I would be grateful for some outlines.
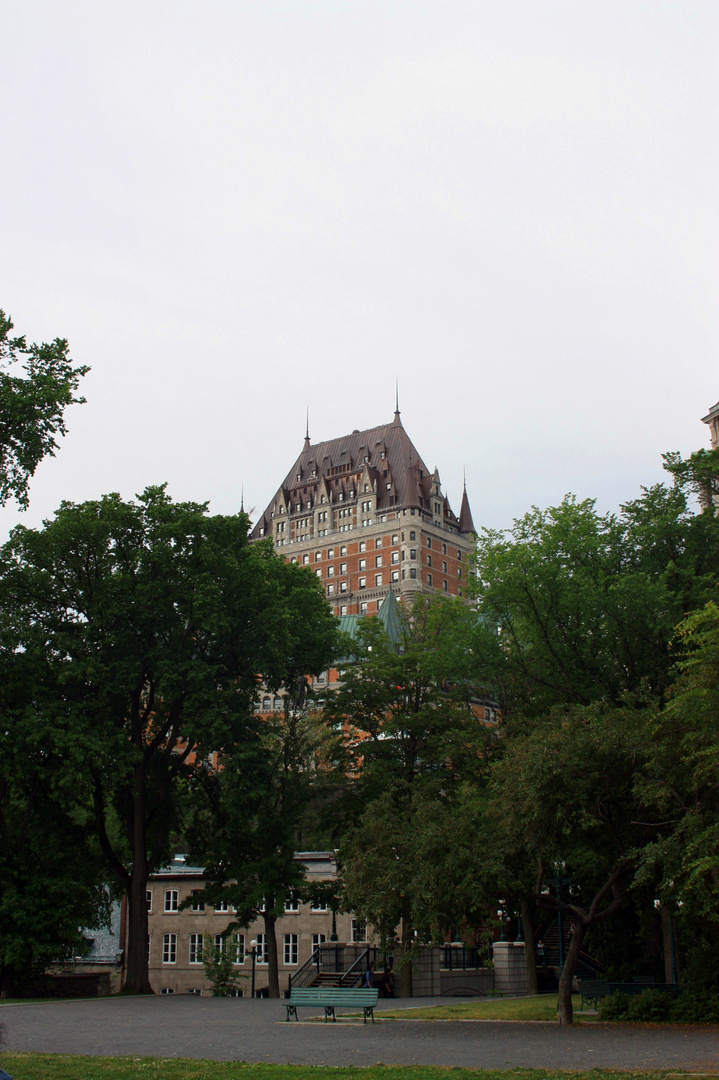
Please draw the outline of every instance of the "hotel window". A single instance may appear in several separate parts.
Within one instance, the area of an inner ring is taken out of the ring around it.
[[[347,548],[344,545],[340,547],[340,557],[345,556],[346,556],[347,552]]]
[[[317,562],[321,560],[322,555],[321,551],[316,551],[315,554],[315,562]]]
[[[428,567],[432,567],[432,556],[427,554],[427,558],[426,563]]]
[[[152,890],[146,890],[146,900],[147,912],[150,913],[152,912]]]
[[[304,554],[302,558],[302,564],[306,566],[309,562],[309,554]]]
[[[351,939],[352,943],[364,943],[367,939],[367,929],[365,921],[357,918],[352,918],[351,923]]]
[[[298,934],[284,934],[284,962],[285,966],[293,966],[298,964]]]
[[[334,549],[330,548],[328,551],[327,555],[328,559],[333,559],[335,554]]]
[[[394,550],[391,554],[391,561],[394,565],[400,561],[399,552]]]
[[[335,592],[335,588],[334,584],[329,584],[327,587],[327,595],[329,596],[333,596]]]
[[[442,571],[443,573],[447,573],[447,563],[446,561],[442,561]]]
[[[411,531],[409,537],[411,542],[416,540],[416,535],[415,531]]]
[[[448,590],[448,583],[446,579],[444,579],[443,582],[443,591],[447,592]]]
[[[282,707],[282,702],[280,696],[275,696],[273,700],[273,711],[280,711]]]
[[[299,900],[292,897],[288,897],[284,902],[284,908],[285,912],[294,913],[298,913],[300,908]]]
[[[428,572],[427,577],[427,584],[432,587],[432,574]]]
[[[202,899],[202,894],[200,890],[192,890],[192,895],[193,899],[192,901],[191,910],[196,913],[205,911],[205,906],[204,899]]]
[[[202,964],[203,934],[194,933],[189,935],[189,964]]]
[[[327,576],[331,577],[335,575],[335,567],[333,566],[328,566],[327,569]]]
[[[399,543],[399,538],[398,534],[393,534],[391,538],[391,540],[392,544],[396,544]]]
[[[394,582],[399,582],[399,570],[395,570],[391,572],[391,582],[396,583]]]
[[[360,577],[358,581],[358,589],[362,589],[366,588],[366,577]]]
[[[462,569],[463,568],[459,567],[457,569],[457,577],[460,578],[462,577]]]
[[[177,890],[167,890],[164,894],[164,912],[178,912],[178,899],[179,895]]]
[[[375,558],[375,567],[381,567],[383,564],[382,555],[377,555]]]
[[[417,556],[417,549],[413,548],[409,550],[409,558],[412,560],[416,560]]]
[[[432,547],[432,540],[429,536],[427,539],[427,546],[430,550]]]
[[[163,964],[176,964],[177,935],[173,933],[168,933],[163,935]]]
[[[447,547],[446,543],[443,543],[442,546],[442,554],[446,555],[447,553]]]
[[[367,614],[368,606],[367,602],[361,602],[360,605],[360,614],[363,615]]]
[[[265,695],[262,702],[262,712],[269,712],[271,708],[271,698]]]
[[[375,587],[382,586],[383,582],[383,576],[381,573],[375,575]]]
[[[340,616],[346,616],[347,614],[347,605],[344,605],[340,606]]]
[[[321,568],[317,568],[315,571],[316,576],[319,578],[323,577],[322,576],[322,572]]]
[[[415,567],[411,567],[413,568],[410,568],[410,578],[415,579],[416,579],[417,575],[417,571]]]
[[[365,570],[366,568],[366,559],[360,559],[359,562],[359,567],[358,565],[359,570]]]
[[[361,541],[360,540],[359,545],[358,549],[360,553],[365,551],[365,541]]]
[[[342,574],[346,574],[347,572],[347,563],[342,562],[344,563],[340,563],[339,569],[339,573]]]
[[[339,590],[342,594],[343,593],[347,592],[347,582],[345,581],[341,581],[339,586]]]
[[[462,559],[462,551],[459,549],[457,549],[457,557],[458,561],[461,561]]]

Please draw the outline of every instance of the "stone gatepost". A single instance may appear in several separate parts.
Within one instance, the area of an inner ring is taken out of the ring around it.
[[[496,941],[493,946],[494,976],[494,989],[502,994],[519,996],[528,994],[528,980],[524,942],[516,942]]]

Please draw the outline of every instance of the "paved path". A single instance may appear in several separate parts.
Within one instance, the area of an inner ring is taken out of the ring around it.
[[[425,1064],[490,1068],[537,1067],[566,1069],[611,1068],[635,1069],[666,1068],[719,1072],[719,1028],[653,1028],[649,1026],[581,1025],[566,1030],[553,1023],[387,1021],[365,1026],[361,1023],[284,1022],[285,1011],[279,1001],[203,998],[180,995],[163,997],[93,999],[80,1002],[34,1003],[0,1006],[0,1020],[5,1026],[8,1050],[105,1055],[128,1055],[324,1065]],[[436,1003],[436,999],[413,999],[414,1006]],[[379,1006],[394,1007],[401,1003],[388,1001]],[[302,1010],[300,1016],[308,1018],[312,1011]]]

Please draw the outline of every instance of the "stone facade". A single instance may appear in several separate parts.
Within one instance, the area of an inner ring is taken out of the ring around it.
[[[209,994],[211,990],[200,957],[200,948],[212,946],[234,920],[233,909],[219,910],[198,900],[196,905],[180,910],[183,901],[203,889],[203,868],[187,865],[182,856],[177,856],[172,865],[153,875],[148,883],[149,972],[151,985],[156,993],[190,993]],[[276,929],[280,990],[287,988],[289,977],[309,959],[316,945],[330,940],[332,932],[332,912],[328,909],[315,909],[312,905],[289,900],[285,906],[285,914],[277,920]],[[268,970],[264,950],[264,921],[258,917],[246,927],[237,928],[224,947],[233,949],[236,958],[235,971],[242,976],[242,996],[249,996],[251,991],[252,958],[249,954],[252,941],[258,942],[255,966],[255,991],[261,991],[268,986]],[[365,949],[366,926],[350,914],[338,913],[335,920],[339,946],[346,946],[344,957],[350,962]],[[337,875],[333,852],[298,853],[297,859],[305,865],[308,882],[329,880]]]

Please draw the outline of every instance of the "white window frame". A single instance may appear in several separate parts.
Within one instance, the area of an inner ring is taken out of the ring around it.
[[[257,947],[257,951],[256,964],[262,966],[267,965],[269,961],[269,945],[267,939],[267,935],[263,933],[259,933],[256,935]]]
[[[203,934],[199,933],[191,933],[189,936],[189,964],[194,965],[202,964]]]
[[[164,913],[175,913],[178,911],[179,901],[179,891],[171,889],[164,892]]]
[[[239,965],[244,964],[245,958],[245,937],[244,933],[234,933],[232,936],[232,943],[234,951],[233,965]]]
[[[288,933],[283,935],[283,950],[284,964],[286,967],[297,966],[298,962],[298,933]]]
[[[351,921],[351,939],[352,943],[366,943],[368,939],[367,936],[367,925],[365,920],[359,919],[353,917]]]
[[[163,964],[167,965],[172,964],[176,964],[177,948],[177,934],[173,933],[165,933],[163,936]]]

